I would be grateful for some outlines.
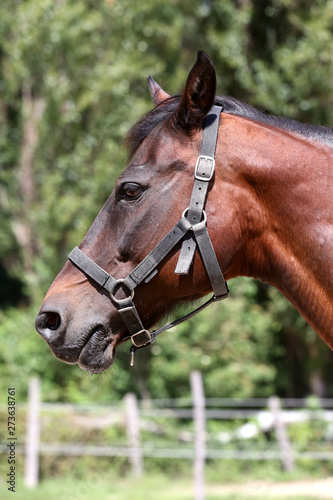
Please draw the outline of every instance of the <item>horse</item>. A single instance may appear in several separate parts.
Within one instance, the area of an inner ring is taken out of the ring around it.
[[[333,272],[331,264],[333,260],[333,148],[333,129],[298,123],[292,120],[268,115],[231,97],[216,95],[216,70],[208,55],[201,50],[188,76],[182,94],[171,96],[148,76],[154,107],[133,126],[126,139],[130,161],[118,179],[114,189],[79,246],[74,250],[47,292],[35,324],[37,330],[46,341],[56,357],[93,373],[101,373],[113,364],[117,347],[130,338],[134,349],[150,345],[156,336],[149,329],[178,305],[196,301],[214,292],[208,303],[228,296],[227,281],[238,276],[252,277],[276,287],[297,309],[327,345],[333,350]],[[201,207],[195,218],[195,204]]]

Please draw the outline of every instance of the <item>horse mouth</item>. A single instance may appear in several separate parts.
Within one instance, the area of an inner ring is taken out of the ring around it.
[[[116,355],[115,348],[113,343],[114,337],[111,332],[107,330],[102,326],[97,326],[92,332],[88,340],[85,344],[80,353],[77,363],[82,370],[97,374],[102,372],[109,368],[113,364]]]
[[[69,364],[77,364],[82,370],[92,372],[90,373],[98,374],[106,370],[113,364],[116,355],[115,348],[114,336],[109,329],[102,325],[97,325],[92,328],[83,335],[78,343],[69,345],[63,344],[60,346],[48,342],[53,354],[62,361]]]

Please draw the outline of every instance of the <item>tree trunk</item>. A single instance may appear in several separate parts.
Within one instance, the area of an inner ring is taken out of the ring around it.
[[[18,217],[13,224],[13,230],[18,242],[23,249],[24,269],[26,273],[33,273],[33,258],[36,253],[36,240],[33,229],[33,224],[31,220],[31,213],[35,197],[34,161],[35,153],[39,140],[39,136],[38,127],[44,112],[45,102],[43,98],[37,97],[33,97],[31,83],[25,83],[22,88],[22,106],[23,124],[21,152],[19,170],[19,187],[20,204],[22,208]]]

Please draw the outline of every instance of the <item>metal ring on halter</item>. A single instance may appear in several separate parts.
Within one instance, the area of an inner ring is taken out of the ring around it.
[[[117,304],[120,305],[124,303],[124,301],[128,300],[129,298],[132,300],[133,300],[135,291],[134,288],[132,291],[125,283],[125,286],[128,290],[131,293],[126,297],[121,299],[117,299],[115,296],[115,294],[117,291],[118,287],[124,284],[126,280],[122,279],[118,279],[114,286],[112,291],[110,291],[110,296],[113,301]]]
[[[203,220],[198,222],[198,223],[194,224],[196,225],[202,223],[204,225],[206,225],[207,220],[207,216],[205,210],[202,211],[203,216]],[[189,207],[185,209],[182,215],[182,217],[186,218],[185,216],[189,209]],[[192,228],[189,229],[192,230]]]

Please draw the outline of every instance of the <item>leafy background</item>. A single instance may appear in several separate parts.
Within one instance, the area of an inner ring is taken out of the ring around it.
[[[26,400],[28,376],[39,374],[42,379],[44,401],[75,401],[120,399],[129,389],[141,397],[179,397],[189,395],[188,373],[196,367],[204,373],[206,395],[210,397],[263,397],[274,393],[281,396],[302,397],[311,394],[333,398],[332,353],[298,314],[277,291],[253,280],[241,278],[230,283],[233,297],[161,337],[154,346],[139,353],[133,371],[128,366],[128,346],[124,346],[115,365],[106,375],[92,376],[56,360],[34,329],[34,319],[46,290],[65,261],[69,250],[80,241],[111,191],[117,177],[125,165],[125,152],[121,145],[125,133],[136,120],[152,106],[145,78],[149,73],[171,94],[180,92],[199,49],[205,49],[217,67],[219,93],[232,95],[270,113],[316,124],[332,124],[333,38],[333,0],[327,0],[180,0],[95,0],[3,0],[0,5],[0,370],[1,398],[6,395],[6,387],[15,385],[20,401]]]

